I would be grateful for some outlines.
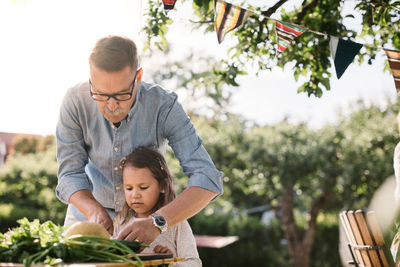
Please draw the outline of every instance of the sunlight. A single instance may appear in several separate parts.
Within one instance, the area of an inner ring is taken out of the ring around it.
[[[111,34],[120,34],[137,40],[141,22],[141,10],[140,5],[133,5],[134,1],[125,0],[109,1],[99,1],[95,0],[85,1],[58,1],[44,0],[9,1],[1,0],[0,5],[0,25],[7,25],[1,29],[0,71],[2,75],[0,89],[2,102],[9,105],[0,105],[0,131],[33,133],[42,134],[54,134],[59,106],[66,89],[79,82],[88,78],[87,58],[92,47],[99,38]]]

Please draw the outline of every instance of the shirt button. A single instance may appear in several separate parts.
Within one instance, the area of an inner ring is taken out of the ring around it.
[[[118,171],[118,167],[115,167],[114,170],[117,171]]]
[[[119,205],[120,202],[118,201],[117,200],[116,205]]]
[[[116,190],[120,190],[120,186],[116,186]]]
[[[114,129],[116,127],[113,125],[110,126]]]
[[[116,152],[118,152],[119,149],[117,148],[119,147],[115,147],[114,150]]]

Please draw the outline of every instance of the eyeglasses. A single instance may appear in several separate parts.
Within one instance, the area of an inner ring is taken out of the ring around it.
[[[131,85],[131,89],[129,93],[125,93],[109,94],[105,94],[95,93],[92,91],[93,87],[90,79],[89,78],[90,90],[90,94],[91,96],[94,100],[103,102],[107,101],[111,98],[113,98],[117,101],[126,101],[132,98],[132,96],[136,81],[137,71],[136,73],[133,80],[133,81]]]

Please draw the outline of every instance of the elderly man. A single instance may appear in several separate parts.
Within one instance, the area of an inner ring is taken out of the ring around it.
[[[153,147],[164,153],[168,142],[179,161],[185,175],[189,177],[187,188],[171,203],[157,210],[155,214],[144,219],[135,221],[121,232],[117,239],[139,240],[144,243],[150,243],[164,230],[194,215],[204,208],[210,201],[222,193],[222,174],[215,167],[188,117],[177,100],[177,94],[166,91],[157,85],[142,81],[143,69],[138,67],[138,57],[135,43],[128,38],[117,36],[109,36],[98,40],[89,58],[90,79],[69,89],[63,100],[56,131],[57,147],[57,158],[59,165],[58,176],[59,180],[56,190],[59,200],[69,204],[65,224],[70,224],[77,220],[86,220],[102,224],[111,234],[113,230],[112,218],[121,210],[124,203],[124,196],[119,165],[121,158],[140,146]]]

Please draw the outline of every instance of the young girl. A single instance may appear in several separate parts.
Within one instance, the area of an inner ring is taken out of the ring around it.
[[[172,201],[175,197],[175,193],[172,186],[172,178],[170,172],[163,156],[159,153],[149,148],[141,147],[136,149],[121,161],[123,184],[126,203],[122,210],[114,219],[114,237],[123,229],[125,224],[136,218],[141,218],[149,216],[163,206]],[[150,247],[144,249],[142,253],[170,253],[179,258],[185,258],[186,260],[182,262],[176,262],[174,266],[201,266],[201,261],[196,246],[195,240],[189,223],[185,220],[162,233],[150,244]]]

